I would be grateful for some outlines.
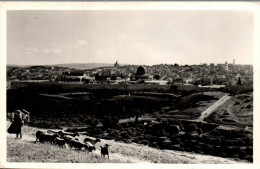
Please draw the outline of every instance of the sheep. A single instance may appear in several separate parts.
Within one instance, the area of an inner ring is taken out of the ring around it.
[[[46,132],[51,133],[55,133],[60,135],[61,136],[70,136],[75,137],[76,136],[80,136],[79,133],[75,132],[77,133],[70,132],[66,132],[61,130],[57,131],[53,130],[49,130]]]
[[[41,138],[44,133],[43,131],[37,131],[36,134],[36,142],[39,141],[40,141],[40,136]]]
[[[76,140],[73,139],[68,141],[68,145],[72,148],[80,149],[84,147],[84,144]]]
[[[95,146],[89,142],[86,142],[86,145],[88,145],[88,148],[89,152],[93,152],[91,151],[96,150]]]
[[[72,148],[79,149],[77,150],[82,150],[83,147],[86,151],[87,153],[87,151],[91,152],[96,149],[95,148],[93,145],[92,145],[88,143],[89,144],[86,144],[76,140],[72,140],[68,141],[69,146]]]
[[[69,140],[72,140],[75,139],[73,136],[70,136],[70,135],[65,135],[65,136],[63,136],[62,138],[65,139],[69,141]],[[76,139],[77,139],[77,138]]]
[[[98,142],[102,142],[101,141],[99,138],[85,137],[84,139],[84,143],[89,142],[94,145]]]
[[[43,143],[44,142],[48,142],[53,143],[55,139],[56,138],[60,136],[57,134],[51,134],[40,131],[37,131],[36,134],[36,143],[39,139],[39,142]]]
[[[45,134],[43,138],[43,142],[46,141],[52,143],[53,143],[56,138],[60,136],[57,134],[52,134],[54,135],[50,134]]]
[[[58,137],[54,139],[54,142],[55,144],[64,148],[67,141],[68,140],[64,139]]]
[[[104,144],[106,145],[102,147],[103,146],[99,146],[101,147],[101,158],[103,155],[105,157],[106,154],[108,157],[109,160],[109,155],[108,146],[110,145],[106,144]]]
[[[75,137],[76,136],[80,136],[79,133],[75,132],[77,133],[68,132],[62,131],[57,132],[62,136],[70,136]]]
[[[61,131],[48,130],[47,131],[48,133],[52,133],[59,134]]]

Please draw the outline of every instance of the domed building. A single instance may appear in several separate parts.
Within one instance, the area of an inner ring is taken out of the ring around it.
[[[136,75],[145,75],[147,73],[147,69],[143,66],[140,66],[137,68]]]
[[[135,80],[141,79],[146,80],[144,79],[149,79],[149,76],[147,74],[147,69],[143,66],[139,66],[137,69],[136,74],[134,76]]]

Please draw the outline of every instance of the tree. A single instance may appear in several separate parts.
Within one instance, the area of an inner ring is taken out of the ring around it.
[[[139,79],[137,82],[140,84],[144,84],[146,82],[142,79]]]
[[[114,75],[109,78],[112,80],[116,80],[116,75],[115,77]]]
[[[155,76],[154,74],[154,78],[157,80],[161,79],[160,78],[160,75],[156,74]]]
[[[102,78],[100,76],[97,72],[95,75],[95,80],[98,81]]]
[[[121,78],[125,78],[125,77],[121,72],[120,76]]]
[[[241,85],[241,81],[240,76],[237,83],[239,85]]]
[[[135,109],[135,122],[137,125],[138,121],[139,116],[140,118],[141,113],[140,109],[136,108],[138,109]]]
[[[83,83],[85,84],[89,84],[90,82],[90,80],[88,79],[82,79]]]

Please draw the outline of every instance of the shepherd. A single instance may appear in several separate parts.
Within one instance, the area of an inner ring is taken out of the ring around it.
[[[14,119],[11,125],[8,129],[8,131],[7,129],[8,133],[12,134],[16,134],[16,137],[17,139],[20,133],[20,138],[22,138],[22,129],[23,123],[22,119],[21,115],[22,117],[22,112],[21,112],[18,110],[15,111]]]

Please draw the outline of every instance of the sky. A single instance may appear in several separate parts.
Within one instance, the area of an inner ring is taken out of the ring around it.
[[[112,10],[110,11],[100,10],[70,11],[24,10],[19,11],[7,11],[7,64],[28,65],[74,63],[115,63],[116,59],[119,63],[126,64],[148,65],[161,64],[189,64],[212,63],[223,63],[225,62],[232,63],[235,58],[236,64],[253,64],[253,13],[250,11],[221,11],[161,10],[157,11],[142,10],[138,11],[130,10]]]

